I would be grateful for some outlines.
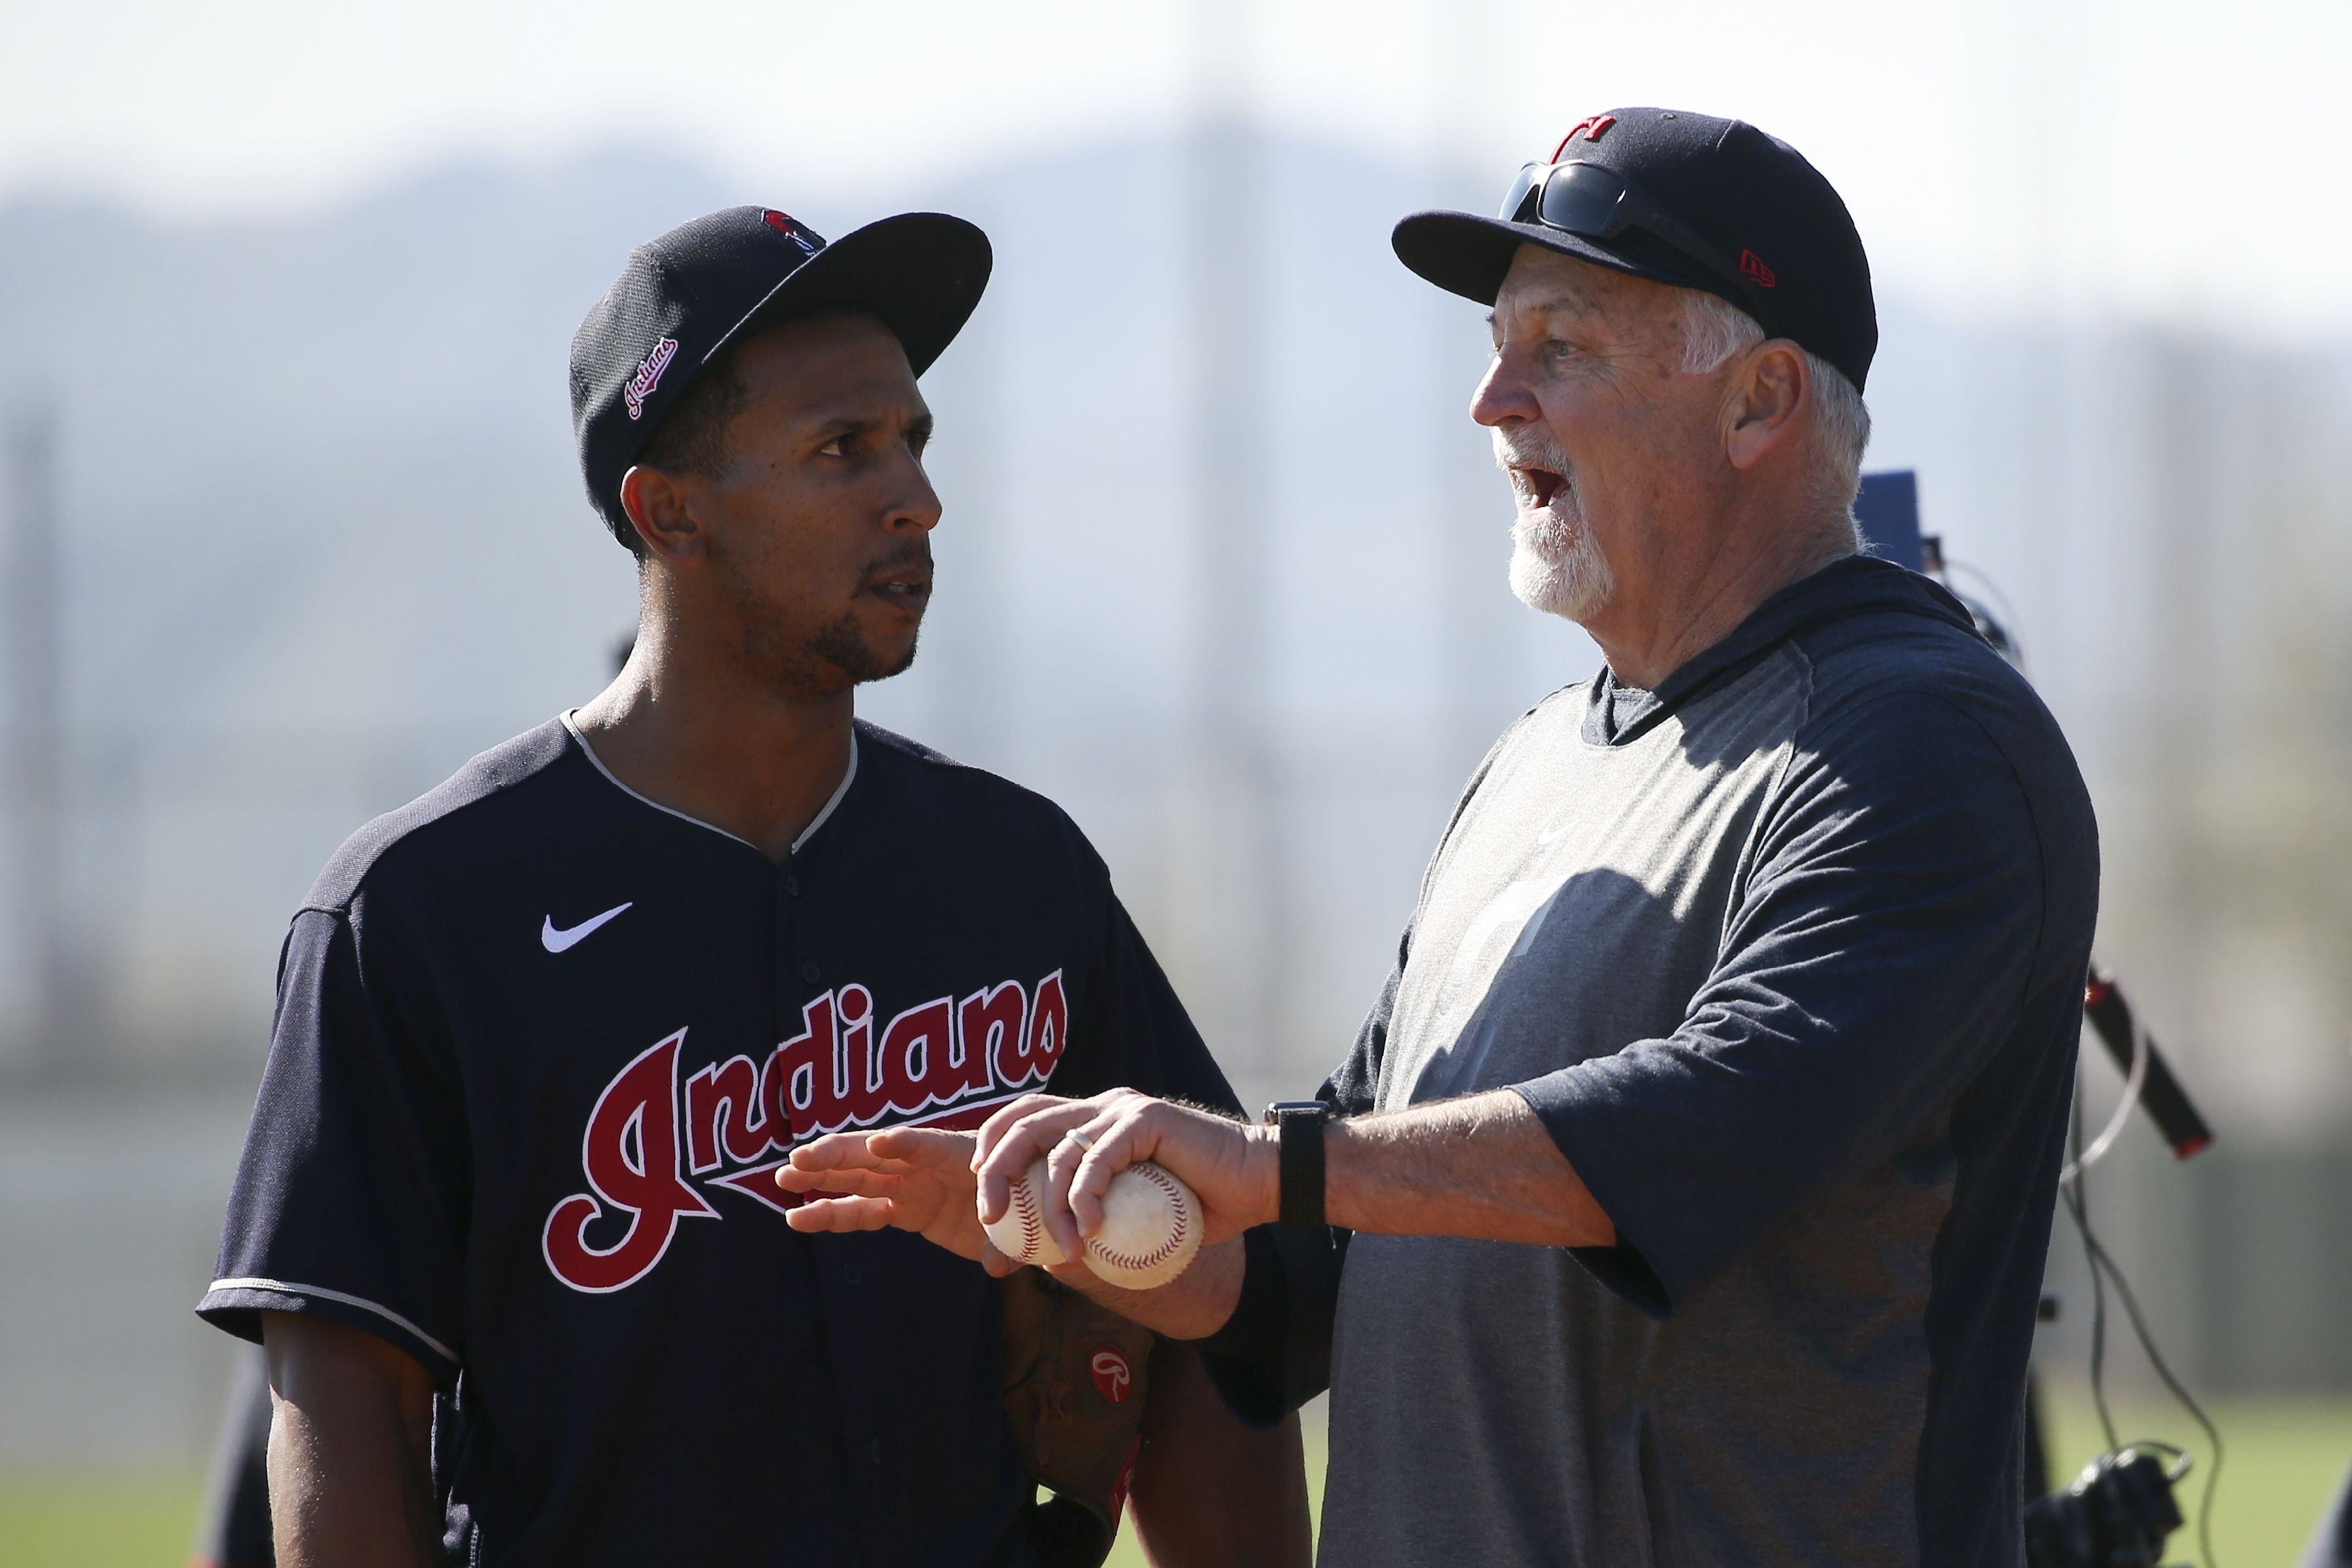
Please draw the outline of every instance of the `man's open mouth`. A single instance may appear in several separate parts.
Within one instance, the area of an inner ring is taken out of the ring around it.
[[[1528,510],[1546,510],[1564,487],[1564,477],[1557,471],[1531,466],[1513,465],[1509,470],[1521,500]]]
[[[928,570],[913,567],[887,571],[870,579],[865,587],[866,591],[902,609],[918,610],[923,607],[931,593],[931,576]]]

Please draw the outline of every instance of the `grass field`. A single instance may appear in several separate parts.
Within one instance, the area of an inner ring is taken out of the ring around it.
[[[2352,1456],[2352,1400],[2323,1402],[2241,1401],[2216,1407],[2228,1453],[2213,1521],[2217,1558],[2227,1568],[2290,1568]],[[200,1500],[201,1479],[194,1474],[54,1477],[21,1474],[0,1479],[0,1568],[178,1568],[186,1562]],[[2053,1461],[2071,1470],[2102,1447],[2088,1404],[2067,1401],[2052,1411]],[[2191,1434],[2183,1419],[2158,1405],[2132,1405],[2116,1411],[2124,1437],[2156,1436],[2181,1443]],[[2180,1489],[2192,1527],[2173,1537],[2168,1562],[2200,1562],[2192,1528],[2206,1459],[2199,1447],[2200,1468]],[[1118,1568],[1140,1568],[1142,1558],[1124,1540],[1110,1562]],[[1310,1433],[1310,1481],[1319,1492],[1321,1447]]]
[[[178,1568],[188,1562],[202,1497],[202,1474],[48,1477],[17,1475],[0,1479],[0,1564],[7,1568]]]
[[[2121,1439],[2158,1438],[2192,1448],[2199,1465],[2179,1489],[2189,1526],[2172,1538],[2166,1562],[2223,1568],[2293,1568],[2316,1521],[2352,1460],[2352,1399],[2313,1401],[2249,1400],[2219,1404],[2210,1410],[2222,1432],[2227,1458],[2214,1509],[2215,1564],[2206,1564],[2196,1545],[2195,1522],[2208,1458],[2191,1424],[2171,1406],[2140,1404],[2115,1405]],[[2105,1447],[2088,1399],[2053,1398],[2047,1411],[2052,1463],[2063,1482]],[[1318,1431],[1308,1428],[1309,1488],[1320,1500],[1322,1452]],[[1123,1536],[1109,1568],[1142,1568],[1143,1559],[1129,1535]]]

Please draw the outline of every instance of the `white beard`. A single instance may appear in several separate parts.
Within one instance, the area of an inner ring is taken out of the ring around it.
[[[1513,552],[1507,575],[1514,594],[1531,608],[1582,624],[1604,609],[1615,591],[1614,576],[1582,511],[1568,458],[1545,439],[1524,432],[1507,436],[1499,428],[1493,432],[1496,457],[1507,468],[1512,460],[1535,464],[1560,474],[1563,481],[1547,506],[1538,510],[1522,510],[1512,524]]]

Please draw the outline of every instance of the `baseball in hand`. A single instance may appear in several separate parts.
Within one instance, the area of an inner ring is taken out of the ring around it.
[[[1198,1198],[1182,1181],[1155,1163],[1138,1163],[1113,1175],[1104,1194],[1102,1225],[1094,1236],[1087,1239],[1085,1262],[1096,1275],[1115,1286],[1139,1290],[1163,1286],[1181,1274],[1200,1250],[1203,1226]]]
[[[982,1226],[987,1238],[999,1253],[1019,1265],[1056,1266],[1067,1260],[1043,1222],[1043,1197],[1048,1189],[1047,1161],[1043,1156],[1033,1162],[1021,1178],[1012,1185],[1010,1199],[1003,1214],[995,1221]]]
[[[1109,1283],[1129,1289],[1148,1289],[1165,1284],[1181,1275],[1199,1251],[1203,1225],[1197,1197],[1182,1181],[1156,1163],[1142,1162],[1114,1174],[1104,1194],[1102,1225],[1086,1242],[1084,1261],[1094,1273]],[[995,1249],[1018,1264],[1059,1265],[1066,1258],[1043,1223],[1043,1196],[1047,1189],[1046,1162],[1041,1157],[1014,1183],[1005,1214],[984,1229]]]

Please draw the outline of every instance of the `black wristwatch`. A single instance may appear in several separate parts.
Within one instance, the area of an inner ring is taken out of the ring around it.
[[[1276,1101],[1266,1107],[1264,1121],[1279,1129],[1279,1222],[1284,1227],[1316,1231],[1325,1227],[1325,1125],[1331,1118],[1331,1106],[1318,1100],[1300,1101]]]

